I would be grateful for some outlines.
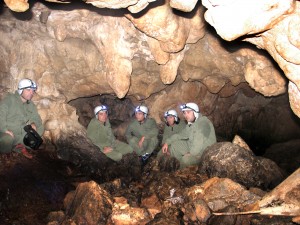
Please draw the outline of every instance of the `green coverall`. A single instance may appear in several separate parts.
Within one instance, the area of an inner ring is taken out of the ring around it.
[[[133,151],[132,147],[125,143],[118,141],[115,137],[112,131],[112,129],[109,120],[104,124],[100,122],[97,118],[93,118],[90,122],[87,128],[87,135],[95,145],[99,147],[102,152],[103,152],[104,147],[111,147],[113,150],[105,155],[115,161],[120,161],[124,155],[128,153],[132,153]]]
[[[33,123],[36,125],[37,131],[40,136],[42,136],[44,129],[41,118],[34,103],[32,101],[22,102],[21,96],[20,96],[17,91],[14,93],[8,93],[4,99],[0,103],[0,153],[7,153],[13,150],[13,147],[18,144],[23,144],[23,139],[26,133],[23,126]],[[9,135],[5,133],[7,131],[12,131],[14,135],[14,138]]]
[[[201,156],[206,148],[217,142],[216,141],[216,137],[214,127],[210,120],[206,116],[201,116],[193,123],[187,124],[186,127],[179,133],[173,135],[164,142],[168,144],[171,155],[179,160],[181,169],[191,165],[196,165],[199,163]]]
[[[147,153],[152,153],[154,149],[158,146],[158,129],[155,120],[151,118],[146,118],[142,124],[135,119],[130,123],[127,129],[125,134],[128,144],[133,147],[134,151],[140,156],[141,156]],[[138,144],[140,140],[143,136],[145,137],[144,141],[141,149],[138,145]]]
[[[169,126],[166,124],[165,124],[163,132],[162,144],[164,144],[167,138],[168,139],[170,137],[174,134],[176,134],[180,132],[185,128],[186,124],[185,122],[180,120],[178,124],[175,123],[173,126]]]

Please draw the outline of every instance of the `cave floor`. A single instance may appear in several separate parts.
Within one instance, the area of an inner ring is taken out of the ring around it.
[[[78,183],[92,180],[79,173],[72,166],[58,160],[55,156],[55,150],[50,148],[39,151],[30,151],[34,155],[33,159],[27,159],[22,154],[14,153],[0,155],[0,225],[43,225],[48,223],[47,217],[50,212],[63,210],[63,200],[68,192],[75,189]],[[252,224],[264,224],[268,225],[279,224],[291,224],[291,218],[285,217],[269,217],[257,215],[252,215],[250,220]]]
[[[27,159],[20,153],[0,154],[0,217],[1,225],[18,225],[33,224],[37,225],[42,224],[47,224],[47,215],[52,211],[60,211],[63,207],[63,200],[67,192],[75,188],[74,183],[78,178],[72,178],[72,176],[68,176],[68,166],[53,157],[53,150],[45,151],[31,151],[34,159]]]

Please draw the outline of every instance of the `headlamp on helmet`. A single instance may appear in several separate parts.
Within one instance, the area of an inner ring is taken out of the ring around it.
[[[99,112],[103,111],[107,112],[108,111],[108,107],[106,105],[103,105],[95,107],[94,112],[94,113],[97,119],[97,117]]]
[[[195,103],[187,103],[180,106],[181,111],[183,111],[192,110],[194,113],[195,118],[198,119],[199,115],[200,114],[198,105]]]
[[[191,110],[197,113],[199,113],[199,108],[197,104],[193,103],[187,103],[180,106],[181,111],[184,111]]]
[[[137,106],[135,109],[135,112],[140,112],[144,113],[144,117],[146,118],[148,114],[148,108],[146,106],[140,105],[141,106]]]
[[[179,121],[178,120],[178,116],[176,111],[174,110],[169,110],[165,112],[164,116],[165,120],[168,116],[173,116],[175,118],[175,122]]]
[[[21,95],[24,89],[31,89],[35,91],[37,90],[37,84],[33,81],[30,79],[25,78],[25,79],[20,80],[19,84],[18,85],[18,91],[19,95]]]

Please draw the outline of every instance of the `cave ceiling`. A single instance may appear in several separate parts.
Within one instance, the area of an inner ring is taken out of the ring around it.
[[[80,130],[74,121],[78,120],[75,109],[66,103],[73,99],[104,94],[110,94],[120,98],[129,97],[136,103],[144,102],[150,106],[154,117],[158,122],[163,111],[186,101],[196,101],[206,112],[210,111],[217,95],[224,97],[230,96],[246,83],[255,91],[265,96],[278,96],[288,91],[290,105],[294,113],[300,118],[300,41],[299,37],[300,11],[299,1],[285,0],[270,0],[264,1],[254,0],[232,1],[212,0],[194,1],[178,0],[160,1],[150,0],[109,0],[63,1],[53,0],[46,2],[30,2],[22,0],[6,0],[1,12],[0,29],[1,34],[0,47],[1,56],[0,61],[1,94],[15,90],[19,79],[25,76],[36,80],[40,88],[34,100],[37,104],[46,128],[46,135],[53,139],[64,130]]]

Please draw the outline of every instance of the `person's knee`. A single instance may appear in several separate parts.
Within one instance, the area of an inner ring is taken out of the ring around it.
[[[7,134],[3,134],[1,135],[0,144],[0,152],[3,153],[7,153],[11,152],[13,147],[14,139],[13,137]]]
[[[190,156],[183,156],[181,160],[181,164],[182,163],[184,167],[195,165],[199,164],[198,163],[198,159],[197,161],[196,157]]]
[[[122,153],[115,153],[113,157],[113,160],[116,161],[120,161],[121,160],[123,156]]]
[[[126,148],[126,153],[131,153],[135,150],[129,145],[127,145]]]

